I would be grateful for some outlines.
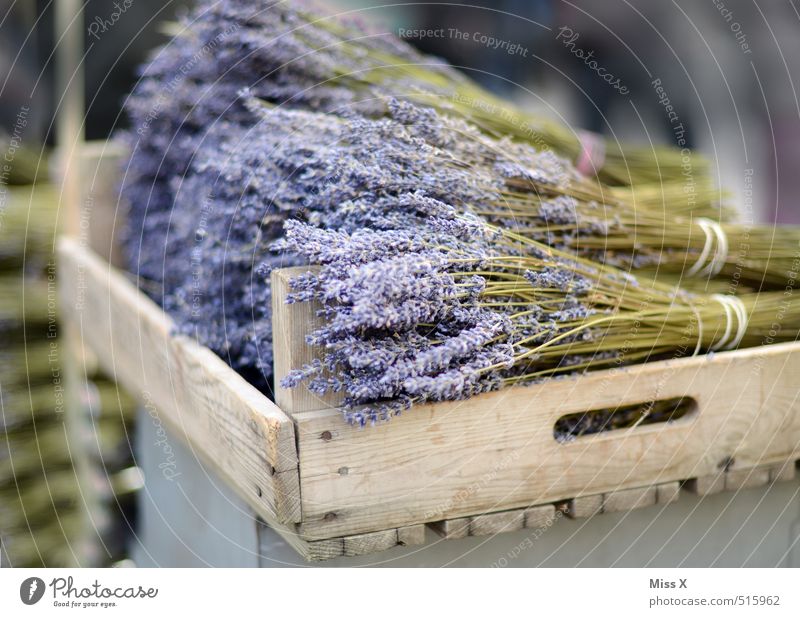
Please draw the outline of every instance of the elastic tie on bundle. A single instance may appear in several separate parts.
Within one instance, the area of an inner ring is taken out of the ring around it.
[[[697,323],[698,332],[697,343],[694,351],[692,357],[699,355],[702,347],[703,335],[703,327],[702,316],[700,312],[693,302],[689,301],[689,305],[693,312],[695,316]]]
[[[592,175],[603,168],[605,163],[606,149],[604,138],[591,132],[585,131],[580,131],[578,137],[581,151],[575,164],[577,171],[585,176]]]
[[[727,261],[729,246],[727,235],[721,225],[715,221],[701,216],[696,222],[698,226],[702,229],[706,237],[704,247],[697,261],[687,273],[688,276],[694,276],[699,273],[706,275],[715,276],[721,271]],[[709,262],[712,251],[714,249],[713,256]]]
[[[748,323],[748,317],[746,308],[742,300],[735,296],[719,294],[715,294],[711,297],[721,304],[725,310],[726,316],[726,328],[723,337],[709,348],[713,351],[725,349],[730,350],[737,348],[743,339],[747,329]],[[731,340],[734,328],[734,319],[737,322],[736,333]]]

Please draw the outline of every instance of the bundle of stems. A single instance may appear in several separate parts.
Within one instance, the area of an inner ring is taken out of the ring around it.
[[[15,185],[29,185],[35,182],[47,181],[49,177],[49,152],[44,148],[38,151],[24,143],[18,135],[10,135],[0,128],[0,151],[8,154],[5,172],[0,178],[0,183]]]
[[[78,538],[85,527],[85,514],[82,508],[74,507],[70,509],[60,509],[56,517],[51,514],[49,518],[34,525],[25,524],[7,531],[0,529],[0,539],[12,567],[73,567],[75,562],[75,538]],[[4,494],[3,498],[13,499],[15,494],[11,493],[7,498]]]
[[[3,205],[3,216],[0,220],[0,269],[18,268],[25,260],[33,259],[41,266],[41,255],[52,255],[58,216],[59,193],[57,187],[51,184],[40,183],[35,185],[7,187],[0,185],[0,193]]]
[[[75,471],[71,468],[42,471],[40,466],[40,473],[33,477],[0,488],[0,523],[5,529],[17,528],[27,520],[33,525],[41,524],[51,518],[58,511],[64,508],[68,509],[78,504],[79,496]]]
[[[741,284],[758,290],[784,287],[800,266],[800,227],[723,223],[704,217],[666,215],[648,207],[631,208],[625,202],[606,200],[601,205],[592,195],[576,192],[572,186],[542,187],[528,181],[514,179],[515,190],[502,191],[502,202],[489,208],[476,205],[475,212],[497,221],[513,219],[518,233],[574,250],[579,254],[633,270],[656,268],[656,276],[679,274],[689,278],[711,279],[717,277],[730,282],[734,290]],[[569,197],[557,212],[552,209],[552,199]]]
[[[247,166],[256,161],[263,166],[281,164],[266,158],[284,157],[294,150],[315,156],[313,162],[338,160],[343,169],[392,161],[402,179],[383,178],[379,193],[391,193],[411,176],[418,180],[417,187],[427,195],[451,202],[521,235],[612,265],[635,269],[658,266],[657,272],[709,278],[719,276],[758,288],[784,287],[788,273],[799,269],[800,228],[744,225],[673,213],[654,203],[630,201],[579,174],[567,160],[528,146],[491,138],[464,122],[453,122],[435,112],[397,101],[388,102],[389,116],[377,123],[299,112],[278,113],[272,106],[251,98],[247,105],[262,119],[245,137],[269,152],[257,157],[247,145],[245,155],[204,165],[218,174],[236,174],[237,179],[248,177]],[[267,198],[284,211],[290,207],[280,203],[281,192],[272,190],[273,183],[263,182]],[[309,196],[302,206],[307,210],[330,211],[333,207]],[[321,181],[331,188],[351,179],[327,172]],[[314,144],[311,132],[325,136],[325,142]],[[430,186],[435,170],[442,179],[437,186]],[[248,173],[260,179],[266,174],[259,169]],[[359,195],[362,202],[369,191],[363,188]],[[362,151],[366,145],[373,150],[369,153]],[[323,191],[320,196],[327,200],[328,192]],[[237,136],[235,148],[242,147]],[[282,131],[276,124],[285,123]]]
[[[326,53],[332,44],[352,61],[342,65],[335,80],[360,82],[371,92],[377,87],[395,96],[406,96],[412,101],[467,120],[494,136],[509,136],[534,145],[539,149],[550,149],[574,161],[586,160],[589,172],[607,184],[626,186],[651,183],[671,185],[676,189],[684,184],[687,171],[701,180],[710,179],[710,166],[707,160],[695,155],[690,164],[680,149],[668,146],[647,147],[626,145],[586,131],[575,131],[564,124],[524,110],[494,95],[464,75],[448,67],[442,68],[441,61],[404,49],[402,54],[376,47],[365,33],[331,17],[303,11],[301,15],[308,25],[299,28],[296,35],[317,53]],[[319,37],[307,31],[321,28],[334,38]]]
[[[182,180],[189,172],[195,152],[206,144],[209,127],[225,125],[232,130],[252,128],[253,116],[240,103],[240,93],[247,88],[255,96],[285,108],[304,109],[340,115],[356,113],[373,118],[385,117],[392,96],[436,107],[446,118],[468,120],[491,137],[507,137],[538,150],[573,159],[585,150],[585,141],[600,143],[597,138],[581,138],[561,124],[531,117],[490,95],[441,61],[423,55],[395,37],[379,34],[336,18],[315,15],[288,2],[256,3],[243,0],[204,0],[174,29],[175,37],[142,69],[142,78],[125,105],[132,129],[125,137],[132,155],[126,165],[123,191],[130,208],[124,242],[131,270],[140,275],[150,290],[159,290],[163,283],[162,254],[148,246],[165,247],[172,207]],[[718,207],[719,194],[714,188],[705,163],[693,155],[688,170],[681,154],[672,148],[623,150],[607,143],[605,159],[589,161],[601,169],[600,179],[619,186],[601,185],[581,154],[582,173],[613,199],[717,219],[729,216],[731,211]],[[158,291],[150,291],[155,300],[161,302]],[[693,180],[687,194],[687,175]]]
[[[351,233],[318,229],[303,223],[287,222],[287,235],[278,248],[301,254],[320,269],[294,279],[290,302],[319,301],[327,324],[309,336],[308,342],[323,349],[324,359],[291,373],[281,385],[291,388],[304,380],[313,392],[344,391],[347,420],[361,424],[384,420],[417,403],[464,398],[501,387],[576,372],[780,340],[795,340],[800,332],[800,299],[781,292],[739,295],[696,295],[656,283],[644,285],[624,271],[579,259],[515,233],[452,212],[443,218],[433,217],[411,229],[384,231],[362,229]],[[774,333],[776,320],[781,322],[780,332]]]
[[[39,339],[34,338],[26,345],[22,336],[14,337],[14,332],[4,332],[0,331],[0,335],[10,344],[0,349],[0,364],[3,368],[3,387],[4,395],[12,395],[17,388],[27,390],[29,385],[36,386],[50,381],[52,377],[50,360],[48,356],[51,350],[50,341],[43,337]],[[18,338],[18,341],[12,342],[12,338]],[[3,423],[0,419],[0,428]]]
[[[27,277],[18,272],[6,273],[0,272],[0,330],[6,329],[14,325],[22,326],[23,323],[37,324],[46,323],[48,316],[48,286],[47,281]]]
[[[219,53],[228,57],[237,52],[240,59],[263,70],[253,74],[276,83],[266,94],[278,94],[272,101],[293,104],[312,100],[319,105],[321,97],[332,111],[342,105],[381,109],[374,97],[402,96],[451,116],[467,119],[489,135],[508,136],[541,149],[551,150],[574,161],[586,158],[590,173],[608,184],[629,185],[654,182],[683,184],[687,167],[686,156],[677,148],[666,146],[652,147],[626,146],[587,132],[578,132],[557,121],[527,112],[487,91],[462,73],[438,59],[418,52],[397,37],[366,27],[363,23],[284,2],[255,5],[248,0],[205,0],[185,23],[192,26],[186,30],[174,29],[183,36],[215,41],[224,51]],[[709,177],[708,162],[695,155],[690,164],[692,175],[697,178]],[[220,32],[230,32],[232,25],[238,26],[235,35],[216,40]],[[294,88],[284,74],[307,76],[311,79],[296,79]],[[280,76],[264,71],[263,66],[281,72]],[[588,152],[602,150],[602,156],[589,157]],[[246,84],[264,87],[261,79]]]
[[[66,429],[62,417],[51,412],[51,416],[40,416],[40,420],[16,426],[11,430],[0,431],[0,485],[6,479],[11,477],[19,481],[46,468],[50,470],[71,465],[71,456]],[[98,419],[87,433],[87,442],[95,449],[100,460],[104,461],[113,459],[117,449],[125,439],[125,427],[118,417],[107,416]]]
[[[168,225],[161,232],[165,245],[143,245],[164,274],[162,303],[183,330],[199,339],[268,393],[272,365],[270,292],[266,274],[271,268],[304,263],[302,252],[273,253],[271,243],[283,235],[282,222],[294,218],[332,230],[398,230],[450,210],[453,216],[469,214],[528,241],[545,244],[599,263],[653,267],[674,258],[677,272],[697,260],[703,248],[684,247],[684,253],[657,251],[639,240],[638,221],[660,221],[662,230],[680,224],[654,209],[607,198],[601,188],[577,174],[569,163],[550,152],[539,152],[529,145],[493,139],[466,123],[402,101],[389,101],[389,117],[375,119],[282,109],[249,97],[244,107],[256,117],[250,129],[226,123],[209,131],[177,189]],[[628,241],[627,247],[604,245],[618,241]]]

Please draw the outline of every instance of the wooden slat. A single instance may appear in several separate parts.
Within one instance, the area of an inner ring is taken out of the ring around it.
[[[608,493],[603,496],[602,510],[604,513],[617,512],[623,512],[640,508],[648,507],[656,504],[657,498],[657,486],[650,486],[652,487],[634,488]]]
[[[343,539],[343,548],[345,556],[356,556],[370,554],[387,550],[394,547],[398,544],[398,538],[396,529],[375,532],[345,537]]]
[[[679,499],[681,489],[680,482],[673,482],[661,484],[656,487],[656,500],[658,504],[666,504],[674,502]]]
[[[800,369],[800,344],[783,344],[694,358],[648,364],[486,394],[463,401],[420,406],[384,425],[363,429],[345,425],[337,409],[294,413],[298,434],[304,519],[299,532],[311,540],[386,527],[472,516],[492,509],[505,510],[565,500],[578,495],[603,493],[714,475],[723,461],[736,460],[736,467],[748,468],[800,457],[800,416],[794,377]],[[563,414],[690,395],[698,402],[698,412],[674,422],[584,437],[565,444],[554,441],[552,427]],[[346,476],[336,472],[347,467]]]
[[[460,539],[469,536],[470,520],[472,519],[468,518],[451,519],[434,522],[429,525],[431,529],[444,539]]]
[[[700,496],[706,496],[719,493],[725,491],[725,473],[721,471],[716,473],[691,479],[685,482],[684,489],[693,494]]]
[[[598,495],[592,495],[577,497],[567,501],[566,515],[573,519],[580,518],[588,518],[603,512],[603,494]]]
[[[423,545],[425,542],[425,532],[426,526],[423,524],[419,524],[400,528],[397,530],[398,544],[405,546]]]
[[[301,542],[300,552],[308,561],[322,561],[344,556],[351,557],[372,554],[385,551],[398,546],[422,545],[425,541],[425,525],[414,525],[398,529],[391,529],[324,540],[308,542]]]
[[[765,467],[760,468],[736,470],[727,471],[725,479],[725,490],[730,491],[734,491],[763,486],[769,483],[769,469]]]
[[[336,538],[327,540],[305,543],[302,555],[309,561],[323,561],[343,556],[344,554],[344,538]]]
[[[281,409],[290,414],[297,412],[332,408],[341,404],[342,394],[328,393],[322,396],[310,392],[304,383],[289,389],[280,386],[281,381],[290,371],[301,368],[311,362],[315,356],[315,349],[306,344],[305,337],[317,327],[322,325],[322,321],[316,314],[317,304],[305,302],[286,306],[286,298],[290,291],[290,280],[295,277],[308,271],[307,266],[274,270],[271,277],[273,312],[273,331],[275,390],[276,403]]]
[[[293,423],[291,419],[211,352],[186,338],[172,336],[172,323],[158,307],[139,292],[119,273],[74,241],[62,240],[59,245],[60,302],[61,314],[75,329],[81,344],[94,350],[106,373],[116,379],[143,402],[148,411],[171,425],[174,434],[185,438],[197,454],[216,469],[239,494],[269,523],[296,522],[300,520],[299,488]]]
[[[536,506],[525,509],[525,522],[524,524],[525,528],[534,529],[545,527],[551,524],[551,522],[556,518],[556,510],[555,506],[551,504]]]
[[[471,518],[469,528],[469,535],[476,536],[492,536],[501,533],[511,532],[519,530],[523,528],[525,524],[525,511],[521,509],[516,510],[480,515]]]
[[[769,474],[770,482],[776,482],[791,481],[795,479],[796,475],[796,461],[792,460],[772,467],[769,470]]]

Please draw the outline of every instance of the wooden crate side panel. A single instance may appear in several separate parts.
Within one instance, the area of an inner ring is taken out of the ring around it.
[[[306,344],[306,335],[323,325],[322,319],[317,316],[318,304],[306,302],[287,305],[286,300],[290,290],[290,280],[310,270],[309,266],[274,270],[271,276],[273,328],[275,390],[276,403],[285,413],[292,414],[297,412],[333,408],[340,405],[344,395],[338,393],[327,393],[322,396],[309,391],[304,382],[293,388],[285,388],[280,385],[281,380],[293,370],[302,368],[316,358],[316,349]]]
[[[193,449],[217,470],[257,512],[270,522],[298,522],[300,518],[299,486],[293,424],[290,418],[246,382],[210,351],[185,338],[171,335],[172,323],[158,307],[143,295],[119,273],[90,252],[71,240],[61,240],[59,248],[61,314],[76,328],[81,343],[94,351],[104,370],[143,402],[149,413],[158,414],[189,442]]]
[[[347,426],[336,409],[295,413],[298,433],[304,518],[300,534],[311,539],[373,531],[382,527],[449,519],[569,499],[579,495],[596,494],[714,475],[721,463],[734,457],[749,467],[797,457],[789,453],[800,441],[800,419],[791,386],[800,358],[800,346],[792,344],[767,347],[604,372],[525,388],[512,388],[459,402],[422,406],[381,426],[364,429]],[[689,395],[696,399],[700,411],[679,421],[583,438],[565,444],[554,441],[553,424],[563,414]],[[775,363],[784,368],[770,387],[765,376],[774,374]],[[772,369],[757,370],[759,364]]]

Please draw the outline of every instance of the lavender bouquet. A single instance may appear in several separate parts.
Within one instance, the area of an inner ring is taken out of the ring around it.
[[[580,174],[567,159],[519,138],[491,136],[496,130],[460,112],[391,98],[376,80],[350,79],[376,58],[401,55],[410,64],[420,57],[393,39],[367,37],[367,50],[353,55],[341,25],[312,30],[329,43],[309,42],[309,18],[278,2],[254,14],[242,2],[230,1],[197,8],[188,30],[151,63],[127,107],[134,123],[128,139],[132,149],[123,189],[131,204],[125,242],[130,264],[145,289],[171,313],[182,330],[197,337],[266,393],[271,389],[272,357],[269,274],[273,268],[301,264],[321,266],[294,282],[293,302],[317,302],[328,324],[308,341],[322,349],[324,359],[291,375],[285,387],[306,380],[315,391],[344,390],[348,419],[361,424],[384,419],[416,403],[461,398],[500,387],[578,371],[757,342],[784,301],[779,294],[728,296],[695,295],[627,274],[625,269],[652,268],[712,275],[737,267],[755,282],[782,279],[793,258],[795,231],[781,235],[783,250],[766,256],[760,243],[742,264],[722,249],[723,241],[752,230],[697,221],[660,209],[660,196],[639,198],[636,187],[607,187]],[[780,336],[792,338],[798,333],[793,304]],[[447,66],[435,65],[436,83],[461,80]]]

